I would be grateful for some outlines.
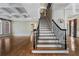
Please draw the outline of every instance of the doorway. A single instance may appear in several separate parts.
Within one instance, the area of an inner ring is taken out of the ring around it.
[[[74,20],[69,20],[69,36],[75,37],[76,39],[77,35],[77,19],[72,19]]]

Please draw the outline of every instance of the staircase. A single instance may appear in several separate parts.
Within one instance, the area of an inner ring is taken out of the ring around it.
[[[51,29],[48,24],[47,20],[43,19],[40,19],[39,30],[39,36],[36,42],[37,44],[36,45],[36,49],[32,50],[32,53],[67,53],[69,52],[65,50],[63,46],[59,41],[59,40],[56,36],[52,30],[51,32]]]

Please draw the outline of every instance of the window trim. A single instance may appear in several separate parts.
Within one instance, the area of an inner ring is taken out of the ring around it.
[[[4,21],[4,31],[4,35],[9,34],[10,34],[10,21]],[[9,26],[9,32],[7,33],[5,33],[6,30],[5,29],[6,22],[8,22]]]
[[[2,20],[0,18],[1,28],[0,34],[4,33],[2,31]]]

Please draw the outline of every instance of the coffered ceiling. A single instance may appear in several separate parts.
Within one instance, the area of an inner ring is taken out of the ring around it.
[[[39,14],[40,10],[40,4],[38,3],[39,4],[35,3],[0,3],[0,17],[3,17],[12,19],[19,18],[17,19],[22,18],[23,20],[23,18],[27,19],[28,18],[39,18],[40,16],[40,12]]]
[[[33,20],[38,19],[40,18],[40,10],[42,9],[46,9],[48,4],[49,3],[0,3],[0,18],[8,18],[12,20],[16,20],[19,19],[17,20],[22,19],[20,20],[26,19],[24,20],[35,19]],[[58,9],[64,8],[69,4],[65,3],[57,3],[59,4],[55,3],[52,3],[52,4],[55,8],[55,10],[60,10]]]

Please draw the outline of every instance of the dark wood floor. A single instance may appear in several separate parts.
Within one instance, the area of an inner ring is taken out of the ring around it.
[[[6,53],[4,52],[4,54],[3,55],[5,55],[5,56],[78,56],[79,55],[79,38],[75,38],[77,40],[75,41],[76,50],[74,52],[73,51],[72,52],[70,47],[70,38],[68,38],[68,45],[69,45],[69,49],[70,49],[70,51],[69,54],[34,54],[31,52],[32,51],[32,45],[30,40],[30,37],[14,37],[12,39],[8,39],[12,41],[9,41],[10,43],[9,44],[6,44],[7,47],[6,47]],[[8,46],[7,45],[8,45]]]

